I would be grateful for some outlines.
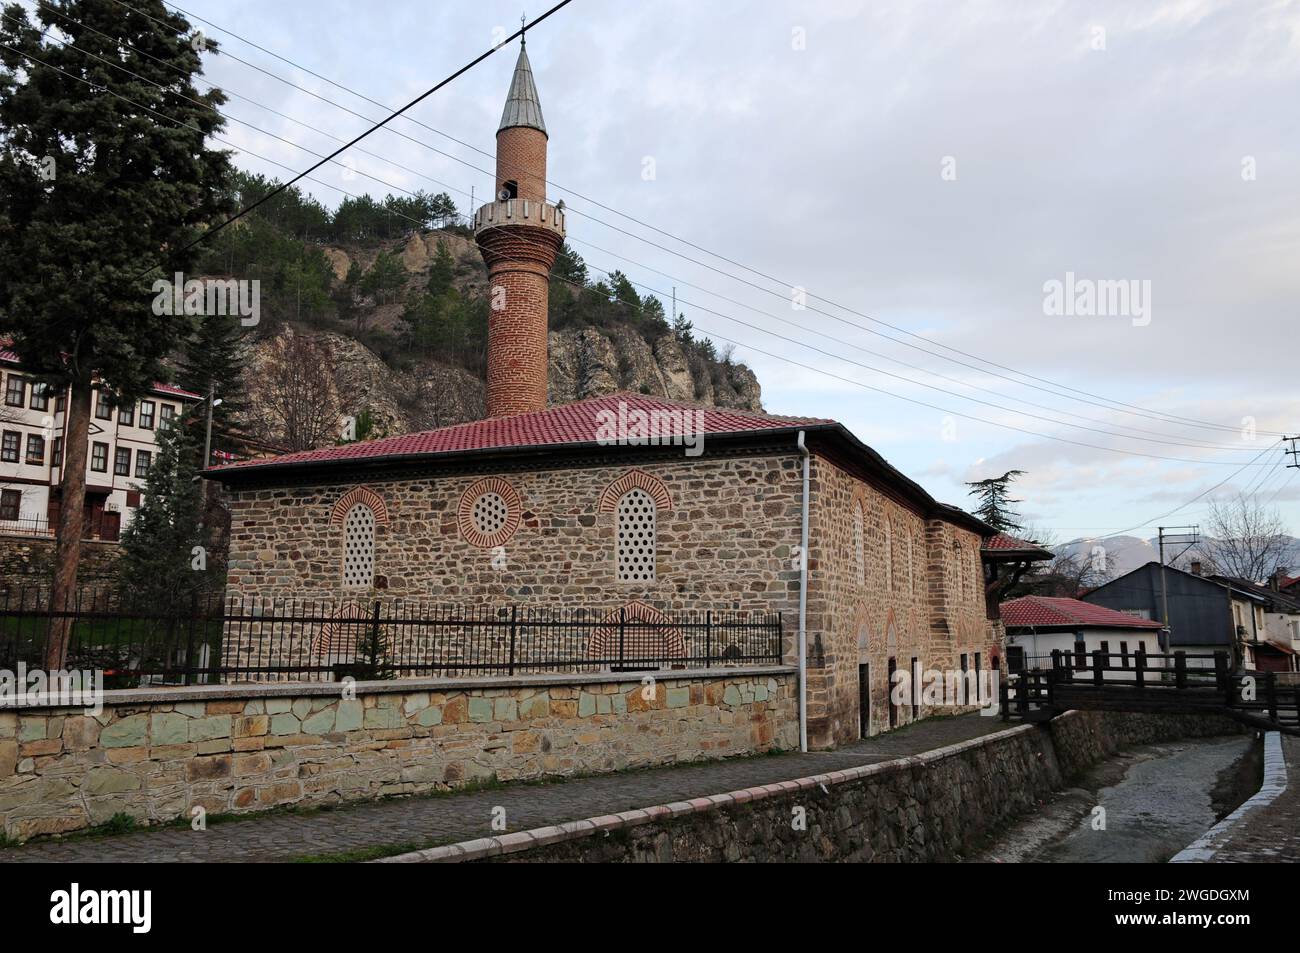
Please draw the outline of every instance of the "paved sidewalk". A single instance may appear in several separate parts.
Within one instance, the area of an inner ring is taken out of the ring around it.
[[[122,835],[50,839],[0,851],[0,863],[37,862],[269,862],[307,859],[356,859],[379,848],[390,854],[491,835],[492,808],[504,807],[511,832],[699,797],[904,757],[964,741],[1007,728],[1000,718],[973,715],[929,720],[830,752],[775,755],[668,768],[659,768],[542,784],[508,784],[496,789],[352,805],[316,812],[270,814],[214,824],[202,832],[173,827]]]
[[[1212,856],[1204,858],[1213,863],[1294,863],[1300,860],[1300,738],[1282,734],[1281,739],[1285,788],[1270,802],[1250,809],[1221,836],[1212,840]]]

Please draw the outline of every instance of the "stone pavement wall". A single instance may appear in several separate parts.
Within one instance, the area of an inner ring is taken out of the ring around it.
[[[426,850],[387,859],[391,862],[503,861],[662,862],[938,862],[959,860],[984,844],[984,839],[1070,781],[1073,774],[1123,748],[1183,737],[1239,732],[1236,722],[1206,717],[1074,711],[1055,719],[1050,727],[1024,725],[915,756],[703,798]]]
[[[0,711],[0,830],[12,839],[79,830],[125,812],[145,824],[189,817],[196,806],[211,814],[248,813],[286,805],[318,805],[433,792],[474,783],[559,777],[795,748],[798,743],[796,680],[788,666],[707,673],[676,672],[648,686],[634,678],[602,675],[358,683],[355,700],[344,699],[338,684],[181,688],[109,692],[101,714],[89,717],[80,709],[25,709]]]

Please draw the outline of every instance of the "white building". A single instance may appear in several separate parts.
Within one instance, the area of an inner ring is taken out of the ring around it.
[[[1001,614],[1007,632],[1005,654],[1008,673],[1028,668],[1048,668],[1053,650],[1073,656],[1075,669],[1091,669],[1094,663],[1093,652],[1109,653],[1107,678],[1131,677],[1124,671],[1134,666],[1139,649],[1149,656],[1161,653],[1159,636],[1163,627],[1161,623],[1070,598],[1027,596],[1001,603]],[[1147,665],[1152,668],[1163,667],[1161,660],[1153,659]]]
[[[68,392],[55,393],[22,372],[16,352],[0,348],[0,534],[51,535],[57,527],[67,421]],[[157,450],[156,435],[188,405],[201,400],[200,396],[169,385],[155,384],[146,398],[118,408],[111,405],[97,387],[93,397],[87,451],[85,504],[85,538],[116,540],[140,503],[140,491]]]

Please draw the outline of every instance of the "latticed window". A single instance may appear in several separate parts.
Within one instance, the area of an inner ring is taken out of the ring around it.
[[[345,588],[369,589],[373,584],[374,574],[374,551],[375,517],[373,511],[365,504],[357,504],[350,509],[344,520],[344,542],[343,583]]]
[[[639,582],[652,581],[656,578],[655,567],[656,543],[656,512],[654,502],[648,493],[638,488],[631,490],[620,498],[617,509],[617,581],[622,582]]]
[[[509,514],[507,503],[498,493],[490,492],[480,495],[474,503],[471,516],[474,526],[478,531],[486,536],[490,536],[499,532],[506,524]]]

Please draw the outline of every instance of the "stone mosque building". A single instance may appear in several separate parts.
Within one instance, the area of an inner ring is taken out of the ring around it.
[[[318,598],[365,605],[374,600],[412,600],[453,605],[581,607],[641,617],[684,611],[763,611],[781,616],[786,666],[804,669],[802,695],[809,747],[830,747],[927,715],[931,705],[891,704],[887,687],[894,670],[985,670],[1000,663],[1003,631],[985,587],[998,560],[1022,556],[983,521],[934,499],[836,421],[700,407],[637,394],[616,394],[553,407],[547,404],[547,328],[549,272],[566,234],[565,214],[546,197],[548,133],[526,51],[521,48],[497,138],[497,196],[473,218],[494,297],[489,326],[488,419],[430,431],[240,463],[207,471],[229,491],[231,518],[228,590],[235,595],[289,599]],[[658,422],[689,422],[695,449],[608,431],[614,419],[634,429]]]

